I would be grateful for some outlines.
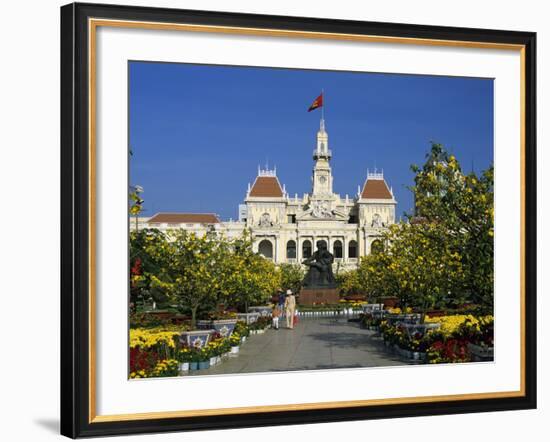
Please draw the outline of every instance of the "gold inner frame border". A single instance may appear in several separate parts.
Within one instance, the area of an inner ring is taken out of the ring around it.
[[[206,416],[247,414],[248,413],[310,410],[435,402],[523,397],[526,391],[525,368],[525,341],[526,337],[525,316],[526,312],[525,295],[525,197],[526,190],[525,173],[526,126],[525,115],[526,108],[525,45],[517,44],[384,36],[256,28],[134,21],[90,18],[88,22],[88,50],[89,134],[89,223],[89,325],[89,423],[109,422]],[[122,414],[104,415],[96,415],[96,298],[95,276],[96,272],[96,192],[96,36],[98,27],[109,27],[243,35],[316,39],[380,43],[491,49],[518,51],[520,55],[520,180],[520,208],[521,212],[520,239],[520,389],[516,391],[427,396],[395,398],[260,406]]]

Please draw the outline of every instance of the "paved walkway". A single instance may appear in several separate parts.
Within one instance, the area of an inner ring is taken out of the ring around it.
[[[190,372],[191,375],[221,374],[322,369],[339,368],[386,366],[410,364],[411,362],[389,352],[379,337],[375,337],[375,332],[359,328],[358,323],[350,322],[343,318],[326,319],[301,319],[293,330],[282,328],[275,330],[271,329],[260,335],[251,335],[241,347],[238,355],[225,360],[220,364],[209,369]]]

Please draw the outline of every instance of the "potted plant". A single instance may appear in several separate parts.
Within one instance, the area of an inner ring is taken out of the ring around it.
[[[237,354],[239,351],[240,340],[240,336],[236,334],[234,334],[229,338],[229,342],[231,347],[231,353],[233,354]]]
[[[200,350],[196,348],[191,348],[189,354],[189,370],[191,371],[198,370],[198,366],[200,358]]]
[[[198,368],[199,370],[208,369],[210,366],[210,353],[207,347],[198,350]]]
[[[191,357],[191,352],[189,348],[187,347],[182,347],[179,351],[177,355],[179,357],[177,357],[179,365],[179,371],[183,373],[189,371],[190,366],[189,368]]]

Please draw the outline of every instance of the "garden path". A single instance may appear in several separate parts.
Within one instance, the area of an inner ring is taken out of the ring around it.
[[[323,369],[390,366],[411,364],[412,362],[392,353],[386,349],[380,338],[375,336],[375,332],[359,328],[357,323],[348,321],[344,318],[301,319],[292,331],[283,327],[278,330],[270,329],[263,334],[250,336],[240,348],[239,354],[226,359],[220,364],[205,370],[190,372],[191,375],[245,373]]]

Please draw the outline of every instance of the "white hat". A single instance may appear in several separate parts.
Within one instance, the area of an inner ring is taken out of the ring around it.
[[[293,291],[292,293],[292,290],[288,289],[286,292],[287,295],[292,295]]]

